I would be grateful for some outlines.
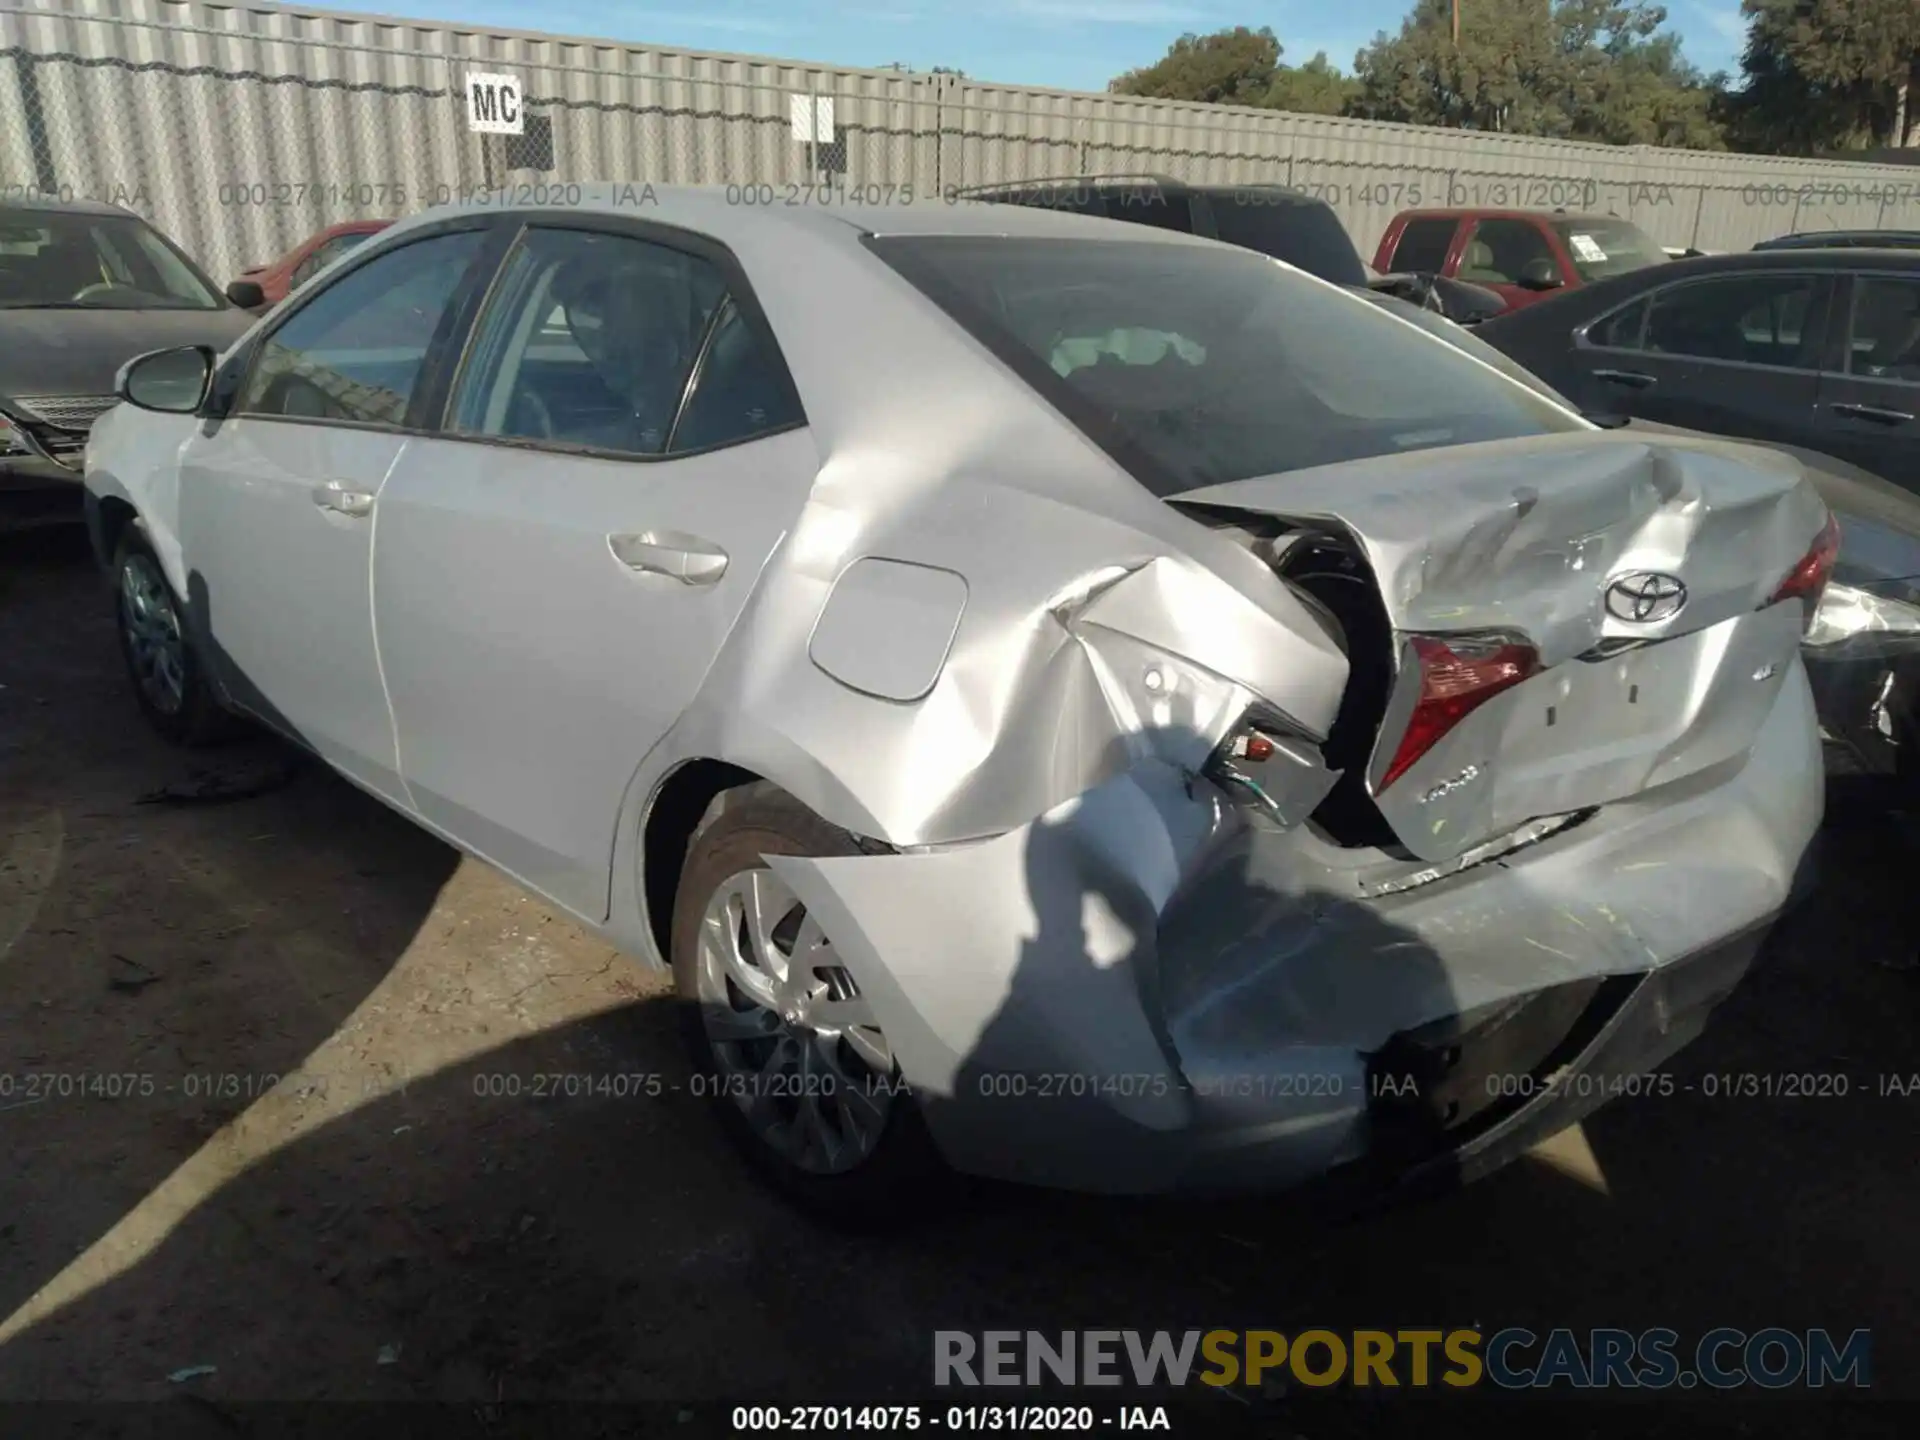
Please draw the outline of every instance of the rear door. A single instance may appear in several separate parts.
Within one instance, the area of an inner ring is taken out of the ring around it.
[[[665,225],[546,214],[520,228],[474,330],[438,436],[411,445],[384,490],[374,578],[379,642],[398,732],[401,773],[424,820],[586,919],[605,916],[616,820],[624,792],[641,761],[689,704],[769,558],[805,504],[819,461],[783,361],[738,264],[715,243]]]
[[[1575,331],[1570,396],[1589,413],[1617,414],[1747,439],[1809,444],[1832,283],[1819,272],[1770,272],[1709,277],[1663,287],[1601,316]]]
[[[1920,274],[1864,274],[1844,278],[1846,295],[1836,313],[1845,320],[1834,328],[1843,339],[1833,347],[1818,383],[1815,438],[1807,442],[1812,447],[1846,459],[1908,490],[1920,492]]]

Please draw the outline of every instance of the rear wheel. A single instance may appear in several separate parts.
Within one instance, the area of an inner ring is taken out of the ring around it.
[[[113,568],[117,625],[121,650],[142,712],[155,731],[174,744],[191,747],[214,743],[231,735],[239,725],[236,717],[222,707],[209,682],[184,617],[184,611],[142,529],[136,523],[127,527],[117,548]]]
[[[821,926],[765,862],[765,855],[827,856],[859,853],[846,836],[773,787],[761,783],[727,796],[730,803],[696,833],[681,880],[673,918],[672,959],[686,1039],[702,1091],[711,1097],[723,1126],[751,1161],[777,1188],[825,1220],[865,1226],[905,1220],[924,1203],[929,1185],[944,1171],[877,1018]]]

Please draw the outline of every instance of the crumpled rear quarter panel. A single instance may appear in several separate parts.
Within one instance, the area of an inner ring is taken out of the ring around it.
[[[962,1168],[1004,1178],[1093,1190],[1145,1193],[1196,1184],[1275,1185],[1303,1180],[1367,1152],[1366,1058],[1396,1034],[1489,1002],[1591,977],[1643,974],[1704,952],[1777,914],[1822,814],[1821,764],[1807,681],[1795,663],[1748,757],[1608,809],[1532,847],[1407,892],[1370,894],[1384,867],[1300,831],[1264,826],[1153,761],[1001,838],[917,854],[769,861],[823,923],[876,1012],[945,1152]]]

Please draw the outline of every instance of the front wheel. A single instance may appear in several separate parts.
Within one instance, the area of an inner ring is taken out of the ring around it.
[[[846,836],[773,787],[760,784],[728,796],[730,803],[695,835],[680,884],[673,917],[672,958],[686,1038],[701,1091],[712,1097],[722,1125],[755,1166],[781,1191],[825,1220],[867,1226],[905,1220],[924,1204],[931,1184],[944,1170],[873,1010],[821,927],[767,864],[765,855],[824,856],[859,853]]]
[[[117,628],[121,650],[141,710],[154,729],[171,743],[190,747],[211,744],[232,734],[239,723],[218,701],[184,620],[184,610],[147,538],[137,525],[128,526],[117,548],[113,567]]]

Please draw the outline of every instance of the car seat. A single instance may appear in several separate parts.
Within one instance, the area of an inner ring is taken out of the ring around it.
[[[1465,250],[1458,278],[1477,283],[1511,283],[1511,278],[1498,269],[1492,247],[1482,240],[1475,239],[1469,242]]]

